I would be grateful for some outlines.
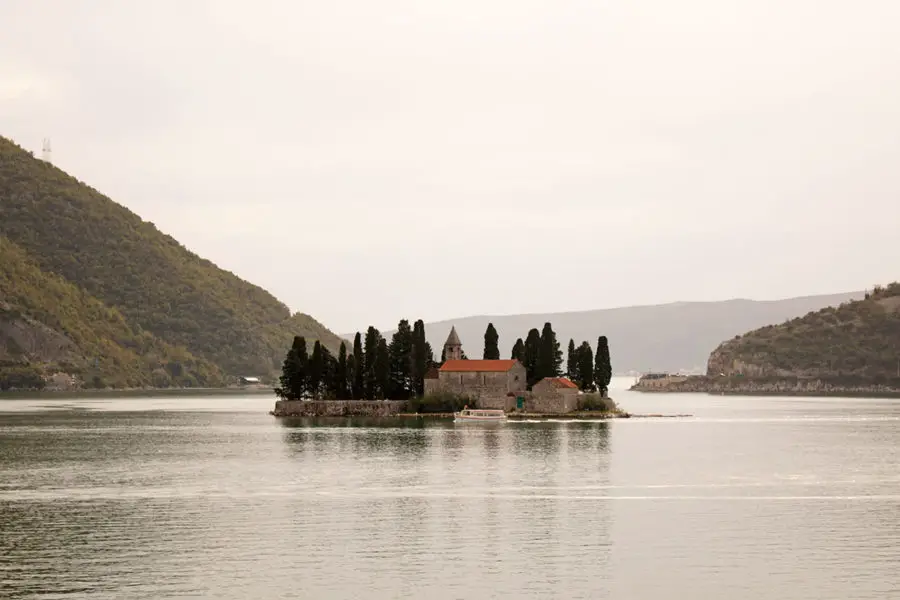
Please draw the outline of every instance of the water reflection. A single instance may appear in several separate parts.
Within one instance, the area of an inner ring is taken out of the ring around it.
[[[310,422],[282,420],[250,412],[53,412],[0,420],[0,597],[87,597],[104,599],[179,597],[236,599],[280,597],[343,598],[597,598],[724,597],[751,600],[788,588],[798,600],[879,599],[896,596],[900,538],[894,523],[900,484],[895,422],[878,414],[813,420],[804,406],[802,421],[793,423],[775,406],[776,420],[509,423],[475,427],[430,420]],[[754,408],[770,401],[754,398]]]

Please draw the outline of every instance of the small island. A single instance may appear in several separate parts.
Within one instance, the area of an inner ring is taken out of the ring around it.
[[[900,397],[900,282],[884,286],[876,286],[862,299],[812,312],[779,325],[769,325],[724,342],[710,354],[706,375],[695,376],[661,373],[645,374],[631,389],[644,392],[696,392],[718,394],[812,396]]]
[[[596,355],[587,341],[576,347],[573,339],[569,341],[567,367],[562,371],[563,355],[551,324],[546,322],[542,330],[532,329],[524,339],[517,339],[508,359],[501,359],[498,344],[499,336],[492,323],[485,330],[483,358],[470,360],[465,353],[455,327],[451,327],[439,360],[435,360],[430,344],[426,340],[423,320],[417,320],[412,327],[403,319],[389,343],[375,327],[369,327],[364,336],[357,332],[351,352],[343,342],[336,358],[317,340],[308,354],[305,338],[297,335],[285,359],[276,394],[279,398],[272,413],[276,416],[449,416],[465,407],[503,410],[511,417],[626,417],[607,394],[612,372],[607,338],[600,335]]]

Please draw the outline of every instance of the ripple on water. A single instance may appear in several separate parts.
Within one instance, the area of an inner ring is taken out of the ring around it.
[[[459,428],[440,422],[409,427],[295,427],[256,412],[174,411],[68,411],[19,415],[0,424],[0,595],[7,597],[154,598],[180,596],[225,598],[604,598],[787,597],[800,599],[887,598],[899,592],[900,528],[895,527],[900,494],[896,416],[877,414],[836,419],[833,400],[817,416],[815,405],[803,402],[794,418],[775,402],[770,415],[604,422],[532,423],[490,428]]]

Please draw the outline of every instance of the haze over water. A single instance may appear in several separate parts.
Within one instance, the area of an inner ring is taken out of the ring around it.
[[[616,389],[613,396],[631,413],[692,413],[693,418],[460,425],[445,421],[317,424],[271,418],[272,397],[262,396],[0,400],[0,597],[7,598],[391,598],[702,598],[881,599],[900,596],[900,468],[900,402],[890,400],[720,397],[701,395],[642,395]]]

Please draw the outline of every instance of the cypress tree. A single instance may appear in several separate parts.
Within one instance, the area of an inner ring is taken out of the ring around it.
[[[518,361],[524,365],[525,363],[525,345],[522,338],[518,338],[515,343],[512,349],[511,354],[511,358]]]
[[[443,347],[441,352],[440,363],[441,365],[446,362],[446,347]]]
[[[424,379],[425,375],[433,361],[433,354],[430,344],[426,341],[424,322],[420,319],[414,323],[412,336],[413,390],[413,395],[420,396],[424,394]]]
[[[280,387],[276,392],[284,398],[293,400],[303,398],[308,393],[308,358],[305,338],[301,336],[295,336],[292,345],[285,358],[282,369],[282,374],[279,380]]]
[[[349,398],[349,368],[346,344],[342,340],[339,350],[335,372],[333,385],[334,395],[336,399],[344,400]]]
[[[595,359],[594,372],[594,376],[597,388],[605,397],[608,392],[608,387],[611,380],[612,372],[607,336],[600,336],[598,340],[598,345]]]
[[[579,376],[578,372],[579,364],[576,355],[576,350],[574,340],[570,338],[567,350],[566,375],[572,382],[579,382]]]
[[[410,328],[408,320],[404,319],[398,323],[397,331],[393,335],[388,349],[390,360],[390,383],[385,395],[391,399],[408,399],[413,391],[413,334]]]
[[[377,399],[385,399],[388,393],[391,380],[391,364],[389,351],[387,342],[384,338],[379,336],[373,363],[374,387],[374,392],[373,397]]]
[[[346,394],[346,399],[358,399],[354,394],[354,384],[357,370],[354,354],[349,354],[347,357],[347,371]]]
[[[382,338],[380,332],[372,326],[369,326],[365,335],[364,350],[364,395],[365,399],[372,400],[376,398],[378,382],[376,371],[376,362],[378,346]]]
[[[594,370],[593,366],[594,362],[593,350],[588,342],[584,341],[576,351],[577,373],[578,380],[576,382],[583,391],[594,391]]]
[[[546,322],[540,335],[540,349],[538,362],[537,375],[538,380],[547,377],[556,377],[561,374],[562,356],[562,352],[558,341],[550,323]]]
[[[529,388],[541,378],[538,375],[538,364],[540,356],[541,342],[540,333],[535,327],[529,331],[524,344],[524,364],[526,368],[526,373],[527,387]]]
[[[483,358],[486,360],[496,360],[500,358],[500,352],[498,344],[499,340],[499,336],[492,323],[489,323],[484,334],[484,345]]]
[[[309,360],[309,375],[308,379],[309,385],[309,390],[313,397],[317,398],[321,396],[323,391],[326,373],[325,356],[320,341],[316,340],[314,344],[312,353]]]
[[[339,389],[337,376],[338,366],[337,358],[328,350],[326,346],[322,345],[321,352],[323,359],[323,373],[322,394],[324,398],[331,399],[336,399],[338,394]]]
[[[358,331],[355,335],[353,345],[353,361],[351,395],[352,399],[362,399],[365,394],[365,364],[362,344],[361,339],[361,335]]]

